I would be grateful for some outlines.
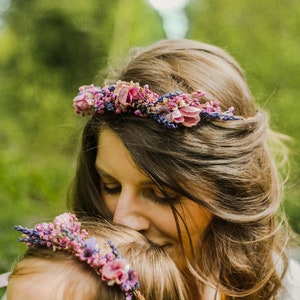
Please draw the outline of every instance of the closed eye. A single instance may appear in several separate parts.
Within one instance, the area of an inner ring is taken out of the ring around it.
[[[179,202],[180,201],[180,197],[155,197],[157,198],[153,201],[156,203],[159,203],[165,205],[173,205]]]
[[[169,205],[174,204],[178,202],[180,197],[170,197],[164,196],[164,195],[161,191],[157,191],[151,188],[146,191],[146,196],[153,201],[153,202],[162,204],[167,205]]]
[[[121,191],[121,187],[120,183],[111,176],[105,172],[101,170],[98,169],[97,171],[98,171],[100,177],[100,181],[101,191],[107,194],[111,194],[111,195],[120,193]]]
[[[114,186],[103,184],[102,183],[102,188],[103,192],[107,193],[108,194],[117,194],[121,192],[121,186],[117,185],[119,186]]]

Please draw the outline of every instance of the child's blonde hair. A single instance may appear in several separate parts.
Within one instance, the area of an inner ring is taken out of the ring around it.
[[[101,280],[101,275],[97,274],[91,267],[66,251],[54,251],[50,248],[43,248],[35,247],[27,250],[24,258],[19,261],[14,268],[9,278],[8,291],[8,300],[10,300],[10,283],[16,279],[19,280],[23,278],[28,280],[28,288],[34,289],[35,284],[47,282],[50,288],[50,292],[49,299],[57,299],[57,297],[63,297],[63,299],[79,299],[94,300],[105,299],[116,300],[125,299],[124,293],[117,287],[113,286],[109,286]],[[106,241],[111,240],[119,251],[121,256],[127,260],[132,268],[138,273],[141,293],[148,300],[156,300],[189,299],[183,283],[180,273],[175,264],[164,251],[156,246],[151,244],[139,233],[127,228],[102,222],[89,222],[81,222],[83,228],[87,229],[91,236],[95,237],[98,243],[105,253],[109,251],[109,247]]]

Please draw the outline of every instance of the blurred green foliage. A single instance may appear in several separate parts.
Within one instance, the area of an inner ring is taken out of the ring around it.
[[[66,0],[55,1],[39,0],[12,0],[10,8],[3,17],[5,26],[0,33],[0,92],[1,96],[0,123],[0,229],[0,273],[9,270],[15,258],[24,250],[24,246],[17,243],[18,233],[13,231],[13,226],[17,224],[28,226],[50,218],[66,209],[66,194],[74,172],[79,135],[85,121],[74,114],[72,99],[76,94],[79,85],[93,83],[98,72],[106,66],[110,57],[118,57],[132,45],[143,45],[165,37],[161,27],[161,21],[156,12],[152,10],[146,2],[140,1],[138,5],[124,1],[77,0],[73,2]],[[152,34],[148,32],[149,26],[152,30]]]
[[[23,247],[14,242],[18,236],[11,228],[18,223],[30,226],[39,221],[48,219],[66,209],[65,199],[69,184],[74,173],[79,134],[84,122],[73,114],[71,101],[79,85],[95,82],[95,76],[109,63],[120,64],[130,47],[147,45],[165,37],[159,16],[145,0],[128,1],[124,0],[78,0],[71,2],[67,0],[11,0],[10,8],[3,17],[5,26],[0,29],[0,90],[1,96],[0,123],[0,266],[0,273],[7,271]],[[186,9],[190,22],[188,38],[197,39],[220,46],[228,50],[240,63],[245,70],[252,91],[259,104],[270,112],[272,127],[293,137],[290,180],[286,190],[285,207],[294,229],[300,233],[300,152],[300,119],[298,115],[300,110],[300,83],[300,61],[299,57],[300,41],[300,2],[296,0],[283,0],[250,1],[193,0]]]

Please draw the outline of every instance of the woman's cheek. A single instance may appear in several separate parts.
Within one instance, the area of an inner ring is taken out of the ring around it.
[[[109,195],[106,195],[102,193],[102,198],[105,205],[112,214],[114,214],[116,210],[118,201],[118,197]]]

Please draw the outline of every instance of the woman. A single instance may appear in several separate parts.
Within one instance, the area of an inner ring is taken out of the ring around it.
[[[76,112],[91,115],[84,129],[77,171],[70,195],[70,199],[73,210],[80,215],[101,217],[132,228],[140,232],[150,241],[168,252],[185,275],[195,299],[274,299],[283,291],[282,282],[288,263],[284,250],[286,243],[283,233],[283,218],[277,218],[280,205],[282,181],[276,166],[269,142],[276,144],[276,148],[282,144],[278,136],[269,127],[267,114],[256,106],[241,68],[230,55],[218,47],[189,40],[164,40],[138,51],[131,56],[124,67],[113,76],[104,89],[92,86],[83,86],[74,101]],[[285,154],[282,148],[283,159]]]

